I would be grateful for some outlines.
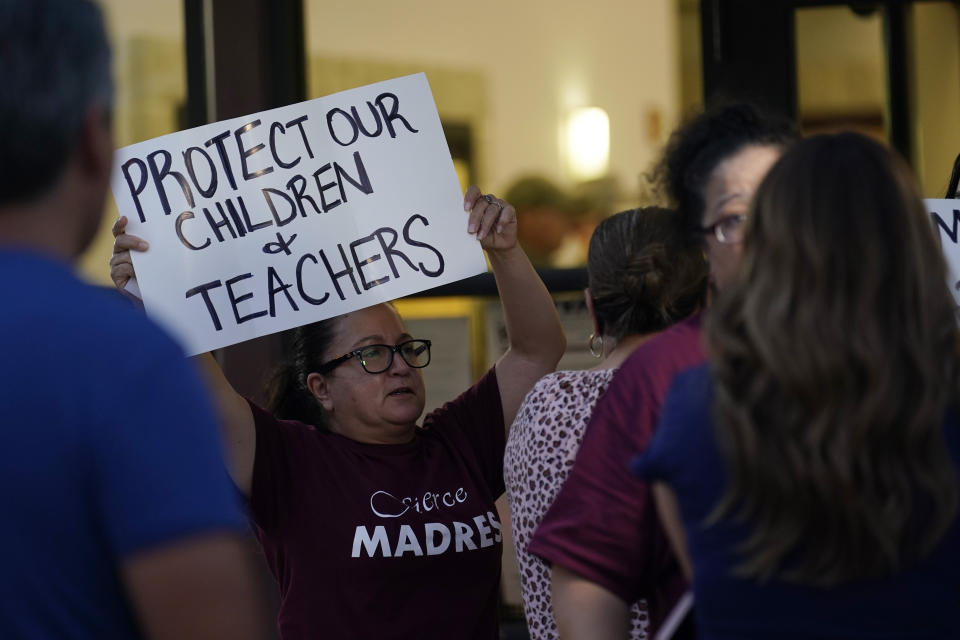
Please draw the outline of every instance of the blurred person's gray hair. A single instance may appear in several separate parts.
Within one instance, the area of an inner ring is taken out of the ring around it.
[[[0,0],[0,76],[3,86],[0,96],[0,206],[30,201],[40,196],[58,180],[75,148],[82,122],[92,106],[102,106],[107,118],[112,107],[113,87],[110,70],[111,54],[100,9],[92,0]]]

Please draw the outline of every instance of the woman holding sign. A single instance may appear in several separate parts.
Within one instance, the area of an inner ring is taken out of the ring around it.
[[[502,535],[494,501],[504,490],[502,467],[507,428],[534,382],[554,369],[566,344],[551,298],[516,240],[516,212],[511,205],[471,187],[464,198],[468,229],[486,251],[499,288],[509,335],[509,348],[491,370],[463,394],[421,420],[425,395],[420,369],[430,363],[430,341],[409,335],[397,311],[385,303],[299,328],[273,392],[269,412],[236,394],[210,355],[201,356],[222,410],[230,475],[249,500],[252,517],[268,563],[280,586],[282,599],[278,625],[283,640],[306,638],[496,638]],[[140,239],[124,233],[126,221],[122,216],[113,229],[116,237],[111,276],[120,289],[134,274],[128,251],[144,249]]]

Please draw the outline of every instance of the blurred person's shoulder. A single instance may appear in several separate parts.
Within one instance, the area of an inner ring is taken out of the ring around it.
[[[538,395],[545,396],[551,396],[575,393],[585,393],[589,395],[595,394],[598,387],[606,387],[613,375],[616,369],[586,369],[582,370],[559,370],[546,375],[536,382],[534,386],[528,394],[528,398]]]
[[[641,345],[625,360],[616,377],[644,377],[667,375],[671,378],[680,371],[702,363],[706,358],[701,339],[702,313],[697,313],[673,325]]]
[[[75,274],[69,265],[35,252],[15,250],[0,250],[0,304],[6,309],[0,321],[0,341],[13,348],[31,348],[40,359],[46,351],[59,350],[59,358],[88,355],[95,359],[73,363],[97,369],[101,359],[109,359],[118,364],[114,356],[121,356],[125,360],[141,357],[147,354],[183,357],[182,349],[140,310],[115,289],[86,283]]]

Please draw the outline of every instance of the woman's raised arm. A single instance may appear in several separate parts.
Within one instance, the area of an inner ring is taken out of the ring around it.
[[[517,241],[517,215],[513,205],[491,196],[484,196],[476,186],[471,186],[465,196],[464,207],[469,213],[468,231],[475,234],[488,255],[500,294],[509,341],[509,348],[496,365],[505,425],[509,429],[526,394],[540,378],[554,370],[564,351],[566,342],[552,298],[521,247]]]

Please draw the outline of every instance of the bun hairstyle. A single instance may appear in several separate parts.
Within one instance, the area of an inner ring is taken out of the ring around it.
[[[705,205],[703,194],[706,183],[715,168],[723,161],[750,145],[788,146],[800,137],[790,121],[763,112],[753,105],[740,103],[718,106],[701,113],[681,126],[670,136],[659,164],[653,172],[653,179],[677,209],[680,226],[688,237],[701,227]]]
[[[621,212],[602,221],[596,228],[591,238],[587,262],[590,292],[600,333],[619,340],[629,335],[657,332],[688,316],[703,305],[707,280],[707,265],[701,250],[690,245],[676,224],[675,213],[667,209],[650,207]]]
[[[310,373],[318,370],[335,336],[339,321],[342,316],[337,316],[291,330],[284,335],[286,360],[277,367],[268,385],[267,408],[274,416],[280,419],[300,421],[327,430],[325,413],[306,385],[306,378]]]

